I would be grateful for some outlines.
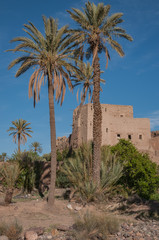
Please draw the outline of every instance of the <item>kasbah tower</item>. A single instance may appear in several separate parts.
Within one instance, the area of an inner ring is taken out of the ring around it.
[[[139,151],[150,154],[151,159],[159,164],[159,131],[151,132],[150,127],[150,120],[147,118],[133,118],[133,106],[117,105],[105,104],[101,104],[102,110],[102,145],[114,145],[118,143],[119,139],[126,139],[131,141],[136,147]],[[78,115],[78,107],[74,110],[73,115],[73,126],[71,138],[70,143],[73,148],[75,148],[82,144],[83,142],[87,142],[93,139],[93,103],[88,103],[82,107]]]

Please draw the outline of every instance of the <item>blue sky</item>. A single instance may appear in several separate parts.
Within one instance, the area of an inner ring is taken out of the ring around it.
[[[111,58],[107,69],[105,69],[105,60],[103,55],[101,55],[101,68],[104,72],[102,76],[106,81],[101,94],[101,103],[128,105],[133,105],[134,109],[134,117],[143,117],[150,118],[151,124],[151,130],[155,130],[159,129],[159,60],[159,49],[158,45],[159,41],[159,0],[146,0],[142,1],[134,0],[108,0],[103,2],[111,5],[111,9],[110,14],[117,12],[123,12],[124,23],[122,25],[135,41],[131,42],[124,40],[120,41],[123,47],[125,53],[125,57],[121,58],[113,51],[110,52]],[[24,34],[22,29],[24,24],[30,21],[43,32],[42,15],[51,16],[59,20],[59,27],[68,24],[73,27],[73,23],[66,11],[72,7],[79,8],[84,7],[85,0],[57,0],[32,0],[23,1],[17,0],[1,0],[0,15],[0,111],[0,154],[5,151],[9,156],[17,149],[17,145],[12,141],[12,137],[8,134],[7,130],[11,125],[11,121],[21,118],[26,120],[31,123],[31,127],[34,132],[32,136],[22,148],[22,150],[28,149],[31,142],[36,141],[41,142],[43,149],[43,153],[50,152],[49,114],[47,88],[46,84],[42,89],[40,102],[33,108],[33,99],[28,99],[28,84],[31,71],[18,78],[15,78],[16,67],[8,71],[7,68],[9,64],[17,55],[4,51],[13,47],[9,41],[13,38]],[[67,91],[64,102],[62,106],[56,104],[55,108],[57,136],[68,136],[72,130],[72,118],[73,110],[78,104],[76,98],[76,92],[72,93]],[[95,3],[101,2],[96,0]]]

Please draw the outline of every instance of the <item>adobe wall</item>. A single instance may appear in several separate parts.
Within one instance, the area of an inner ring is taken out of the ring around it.
[[[87,142],[87,127],[88,129],[87,122],[88,110],[87,105],[85,105],[81,107],[83,108],[78,109],[80,108],[78,107],[76,108],[73,113],[73,128],[71,136],[70,145],[74,148],[78,147],[82,142]]]
[[[154,150],[154,155],[155,157],[159,157],[159,136],[155,136],[151,138],[150,140],[150,144],[151,148]]]
[[[145,119],[133,118],[133,107],[131,106],[112,105],[108,104],[101,104],[102,108],[102,145],[115,145],[121,137],[127,139],[131,138],[132,143],[140,150],[149,151],[151,134],[150,133],[150,119]],[[89,103],[83,106],[80,114],[78,120],[73,126],[78,126],[78,134],[77,132],[78,143],[86,142],[93,139],[93,105]],[[75,108],[75,113],[77,110]]]

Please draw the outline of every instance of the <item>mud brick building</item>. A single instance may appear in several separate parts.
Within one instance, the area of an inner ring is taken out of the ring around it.
[[[117,144],[120,138],[129,139],[140,151],[149,153],[152,158],[156,161],[159,160],[159,137],[157,133],[151,134],[150,125],[150,120],[147,118],[133,118],[133,106],[117,105],[105,104],[101,104],[102,110],[102,145],[113,145]],[[83,142],[87,142],[93,139],[93,104],[90,103],[83,106],[80,111],[80,114],[78,114],[78,108],[75,109],[73,113],[73,128],[71,138],[71,146],[77,147]]]

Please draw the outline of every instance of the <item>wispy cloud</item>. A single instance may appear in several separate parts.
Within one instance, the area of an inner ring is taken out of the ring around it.
[[[150,117],[150,122],[151,128],[152,130],[156,128],[157,127],[159,127],[159,110],[155,111],[154,112],[150,114],[149,119]]]

